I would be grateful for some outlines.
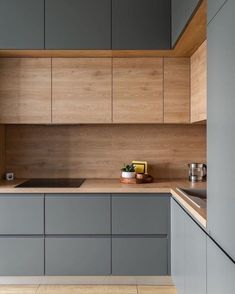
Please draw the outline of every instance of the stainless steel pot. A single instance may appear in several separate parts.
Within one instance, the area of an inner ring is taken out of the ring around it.
[[[207,168],[206,164],[202,163],[190,163],[189,165],[188,163],[189,171],[189,181],[194,182],[198,182],[206,180],[207,172]]]

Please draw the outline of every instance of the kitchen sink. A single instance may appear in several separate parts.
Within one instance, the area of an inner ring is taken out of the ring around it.
[[[189,189],[182,188],[178,188],[176,189],[180,192],[189,200],[195,205],[199,208],[206,208],[207,196],[207,190],[205,189],[193,189],[189,188]]]

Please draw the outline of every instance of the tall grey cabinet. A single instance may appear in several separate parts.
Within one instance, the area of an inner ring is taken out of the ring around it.
[[[235,203],[234,191],[235,173],[235,158],[234,154],[235,138],[235,116],[234,112],[235,106],[235,60],[234,56],[235,48],[235,36],[234,32],[235,22],[234,14],[235,8],[235,0],[228,0],[212,21],[208,24],[208,228],[210,236],[235,260],[235,233],[234,229],[235,217],[234,211]]]
[[[44,0],[0,0],[0,49],[44,49]]]
[[[235,265],[217,245],[209,238],[207,240],[207,294],[219,294],[224,293],[229,294],[233,294],[235,290]]]

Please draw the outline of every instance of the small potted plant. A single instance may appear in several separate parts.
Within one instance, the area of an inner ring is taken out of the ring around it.
[[[121,173],[122,178],[131,179],[135,178],[136,173],[135,172],[135,166],[132,164],[127,164],[129,165],[124,164],[124,166],[121,170],[122,174]]]

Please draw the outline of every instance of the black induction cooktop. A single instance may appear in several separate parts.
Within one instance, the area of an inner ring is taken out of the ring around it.
[[[85,179],[80,178],[78,179],[31,179],[24,182],[16,186],[16,188],[76,188],[80,187],[85,180]]]

